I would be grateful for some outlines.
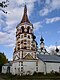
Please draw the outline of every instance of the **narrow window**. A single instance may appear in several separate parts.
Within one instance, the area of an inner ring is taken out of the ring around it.
[[[20,63],[19,61],[19,65],[20,67]]]
[[[22,33],[24,33],[24,27],[23,26],[21,27]]]
[[[23,62],[21,62],[21,66],[23,66]]]
[[[26,45],[25,47],[24,45],[24,49],[27,49]]]
[[[29,46],[30,45],[30,41],[28,41]]]
[[[23,38],[23,35],[21,35],[21,38]]]
[[[27,34],[24,34],[24,37],[27,37]]]
[[[36,71],[38,71],[38,67],[36,67]]]
[[[26,43],[23,44],[26,45]]]
[[[26,39],[23,41],[26,42]]]
[[[27,32],[28,34],[29,32],[30,27],[28,25]]]
[[[23,44],[23,40],[22,39],[21,44]]]
[[[23,67],[21,67],[21,72],[23,72]]]
[[[18,47],[18,50],[20,50],[20,47]]]
[[[30,46],[26,47],[29,49],[30,49]]]
[[[29,40],[30,39],[30,35],[28,35]]]

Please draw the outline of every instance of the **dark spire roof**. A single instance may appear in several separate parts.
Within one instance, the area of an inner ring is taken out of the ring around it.
[[[56,46],[56,50],[54,51],[59,52],[59,50]]]
[[[42,36],[41,37],[40,41],[43,42],[44,40]]]
[[[57,41],[56,44],[56,50],[54,51],[59,52],[59,50],[57,46]]]
[[[22,17],[21,23],[28,22],[26,23],[30,23],[30,22],[27,15],[27,8],[25,4],[24,10],[23,19]]]

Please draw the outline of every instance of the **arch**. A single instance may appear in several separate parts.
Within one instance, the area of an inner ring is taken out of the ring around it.
[[[21,27],[22,33],[24,32],[24,26]]]
[[[27,33],[29,33],[30,27],[28,25],[27,29]]]

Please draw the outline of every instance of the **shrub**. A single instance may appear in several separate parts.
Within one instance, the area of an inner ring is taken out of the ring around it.
[[[56,72],[55,73],[56,76],[60,75],[60,73]]]

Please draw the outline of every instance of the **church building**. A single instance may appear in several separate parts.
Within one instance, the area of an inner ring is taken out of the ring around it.
[[[37,63],[36,51],[37,49],[37,44],[35,40],[36,37],[35,36],[33,33],[33,26],[30,22],[27,15],[27,8],[25,4],[23,17],[21,21],[16,28],[17,29],[16,34],[16,44],[13,55],[13,65],[12,63],[13,69],[13,74],[18,74],[16,73],[21,74],[19,73],[23,74],[27,74],[25,73],[29,74],[27,73],[31,74],[35,71],[37,71],[37,65],[36,67]]]
[[[18,75],[23,75],[28,74],[26,75],[30,74],[31,75],[35,72],[44,72],[45,74],[51,72],[53,70],[57,72],[59,72],[60,70],[60,57],[59,57],[55,55],[53,55],[53,56],[49,54],[45,48],[44,40],[42,36],[41,37],[40,41],[41,41],[39,50],[37,47],[37,43],[35,39],[36,37],[33,32],[33,25],[29,20],[27,14],[27,8],[25,4],[24,11],[24,12],[21,22],[17,25],[16,30],[16,43],[13,54],[13,61],[7,64],[3,65],[2,69],[2,73],[9,73],[9,72],[13,74],[13,75],[17,74]],[[9,65],[10,64],[12,65]]]

